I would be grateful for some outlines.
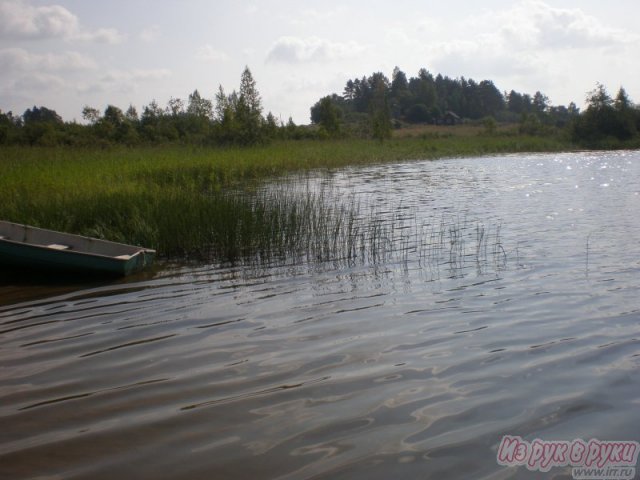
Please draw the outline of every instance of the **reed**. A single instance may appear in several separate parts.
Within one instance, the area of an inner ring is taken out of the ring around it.
[[[528,136],[508,140],[474,136],[461,139],[444,138],[435,140],[410,139],[392,140],[383,144],[361,140],[283,142],[267,146],[242,149],[195,149],[188,147],[116,149],[102,150],[27,148],[1,148],[0,154],[0,219],[156,248],[163,256],[171,258],[195,256],[234,261],[245,258],[261,259],[267,262],[286,257],[325,261],[339,259],[381,261],[400,249],[406,256],[411,248],[424,252],[424,247],[412,244],[404,220],[397,219],[391,224],[383,222],[375,212],[363,210],[355,201],[338,200],[328,191],[307,191],[285,179],[294,173],[301,179],[305,172],[338,168],[346,165],[504,151],[559,149],[559,144]]]

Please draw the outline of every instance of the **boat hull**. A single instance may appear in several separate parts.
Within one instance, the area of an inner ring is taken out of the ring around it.
[[[68,234],[3,222],[0,223],[0,264],[18,268],[105,275],[124,276],[143,270],[152,264],[155,256],[154,250]]]

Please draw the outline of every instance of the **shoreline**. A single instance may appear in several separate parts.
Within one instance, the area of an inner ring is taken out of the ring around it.
[[[17,147],[0,147],[0,168],[4,169],[0,182],[0,219],[153,248],[165,259],[184,258],[193,255],[226,260],[238,259],[275,248],[286,253],[286,246],[317,234],[302,220],[312,217],[319,224],[334,222],[338,204],[325,211],[320,206],[325,199],[300,196],[283,190],[274,195],[257,194],[260,185],[290,174],[381,163],[503,154],[568,152],[582,150],[562,139],[522,136],[449,136],[394,138],[384,143],[367,140],[289,141],[248,148],[195,148],[191,146],[155,146],[98,150],[71,148]],[[347,206],[340,215],[353,215],[353,206]]]

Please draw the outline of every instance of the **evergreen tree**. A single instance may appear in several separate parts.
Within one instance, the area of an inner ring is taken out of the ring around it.
[[[215,107],[215,112],[214,118],[219,122],[223,122],[224,118],[227,113],[228,106],[228,98],[224,91],[222,85],[219,85],[218,91],[215,97],[216,102]]]
[[[125,113],[125,117],[131,122],[133,123],[137,123],[139,119],[137,111],[135,107],[131,104],[130,105]]]
[[[631,108],[632,104],[624,88],[621,86],[618,92],[614,101],[614,105],[617,111],[625,111]]]
[[[377,81],[375,86],[369,112],[372,137],[381,141],[382,142],[386,139],[391,137],[392,128],[390,111],[387,97],[387,93],[384,81]]]
[[[239,93],[235,110],[235,114],[239,131],[239,142],[243,144],[255,144],[261,140],[262,111],[261,98],[256,87],[256,83],[248,67],[245,68],[241,76]]]

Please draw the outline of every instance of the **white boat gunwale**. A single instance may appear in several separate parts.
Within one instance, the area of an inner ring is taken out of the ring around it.
[[[6,237],[0,236],[0,241],[21,246],[26,246],[41,249],[45,251],[49,251],[54,250],[59,253],[68,253],[74,255],[79,255],[104,258],[121,260],[126,261],[138,255],[146,252],[149,253],[155,253],[155,250],[142,247],[135,247],[139,249],[131,254],[109,255],[93,252],[88,252],[71,248],[62,249],[53,247],[52,245],[45,245],[15,240]],[[91,237],[82,237],[84,238],[91,239]]]
[[[151,264],[156,253],[153,249],[85,236],[67,233],[5,221],[0,221],[0,260],[13,264],[21,262],[32,267],[41,265],[56,268],[64,268],[65,264],[74,269],[82,269],[127,274],[143,269]]]

